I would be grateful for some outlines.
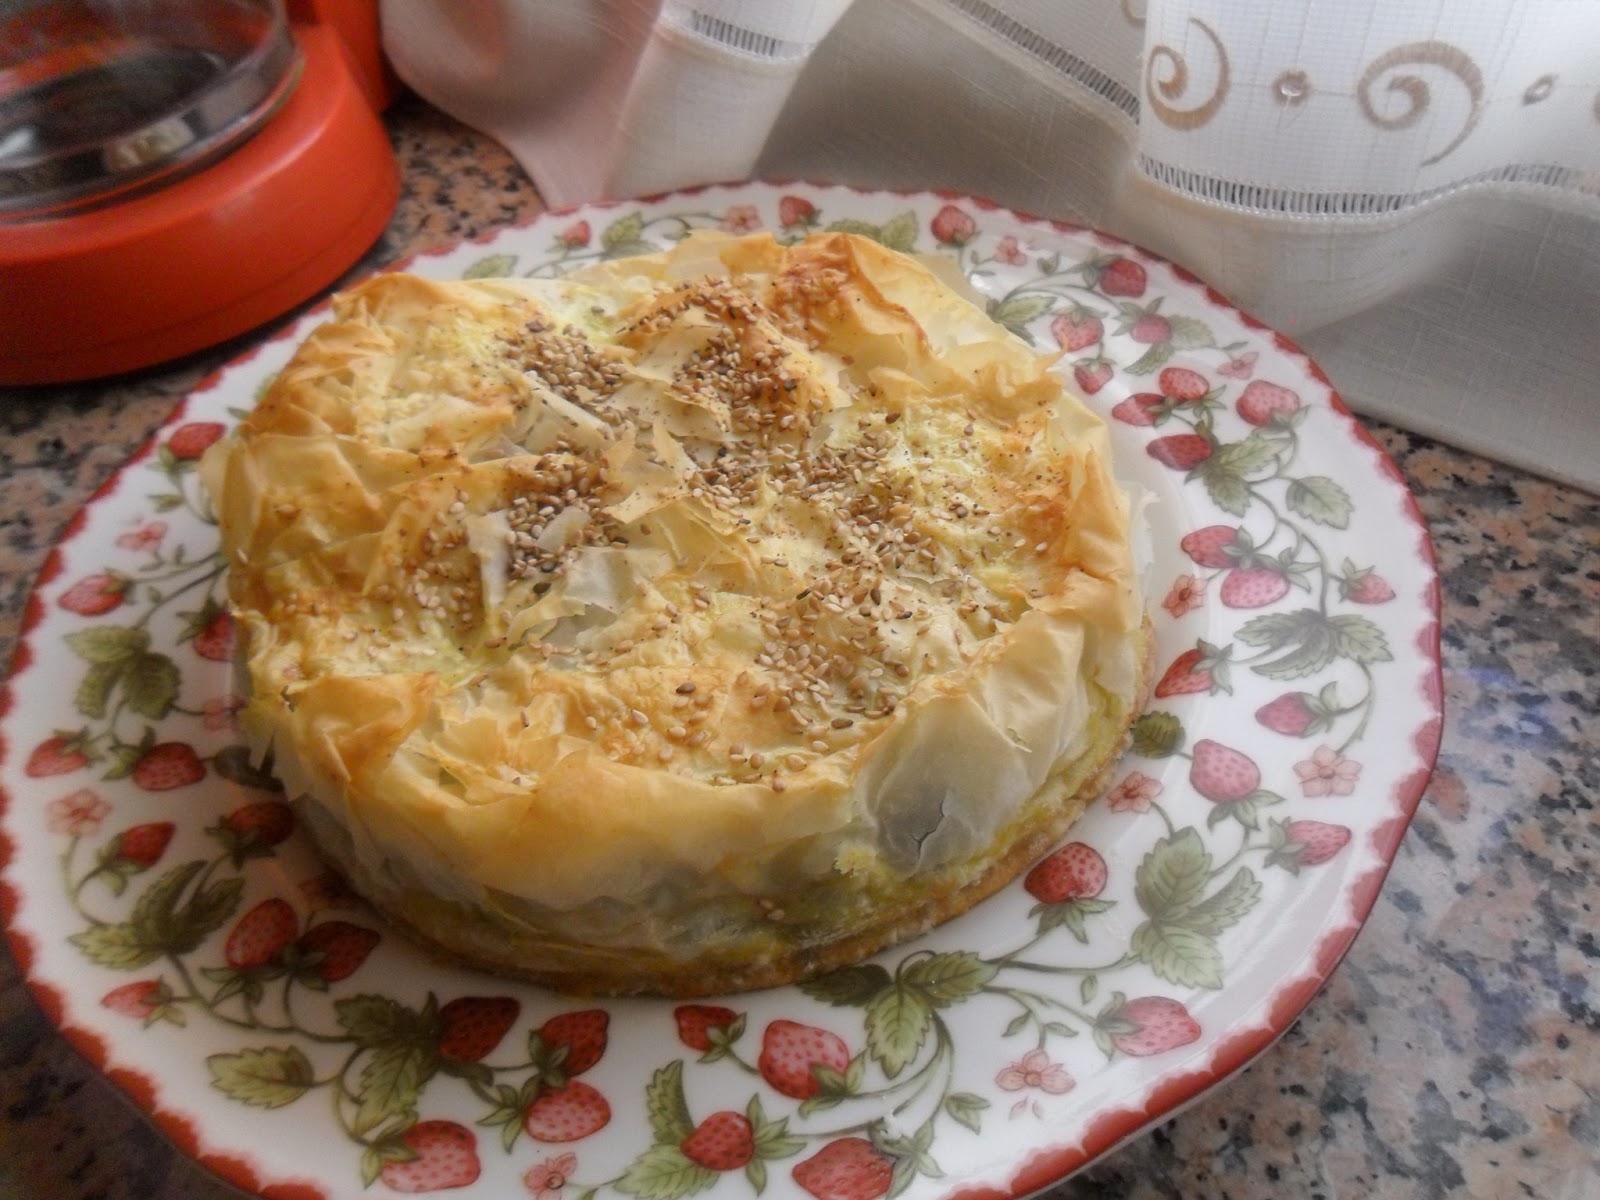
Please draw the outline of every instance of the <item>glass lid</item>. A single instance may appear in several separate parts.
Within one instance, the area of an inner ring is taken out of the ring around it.
[[[0,221],[54,216],[105,203],[173,178],[218,156],[254,132],[288,96],[298,76],[299,60],[280,0],[24,0],[0,5]]]

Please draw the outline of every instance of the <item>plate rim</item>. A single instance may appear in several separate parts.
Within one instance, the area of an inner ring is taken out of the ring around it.
[[[1076,222],[1043,217],[956,189],[870,187],[793,176],[697,184],[634,197],[598,200],[556,207],[371,268],[345,282],[345,289],[378,274],[404,270],[420,260],[447,256],[468,245],[487,245],[508,232],[582,212],[661,202],[721,190],[779,189],[797,186],[870,198],[888,196],[962,203],[1060,233],[1091,236],[1110,249],[1133,252],[1170,270],[1175,279],[1252,330],[1269,335],[1278,351],[1301,362],[1308,376],[1327,389],[1327,403],[1358,446],[1372,452],[1374,468],[1400,486],[1402,516],[1417,534],[1414,552],[1428,579],[1420,598],[1426,620],[1415,643],[1425,668],[1417,685],[1424,718],[1407,737],[1422,764],[1395,782],[1389,801],[1397,810],[1367,835],[1380,861],[1350,882],[1348,919],[1323,931],[1305,958],[1310,967],[1278,983],[1255,1003],[1265,1011],[1264,1021],[1226,1035],[1212,1046],[1203,1065],[1168,1071],[1151,1084],[1142,1104],[1119,1104],[1092,1115],[1081,1137],[1071,1142],[1039,1145],[1020,1156],[1005,1186],[962,1184],[944,1191],[943,1200],[1022,1200],[1061,1182],[1191,1103],[1245,1067],[1287,1032],[1330,978],[1365,926],[1436,765],[1444,728],[1441,585],[1429,526],[1403,473],[1382,443],[1363,426],[1311,354],[1175,261],[1119,236]],[[197,1120],[163,1105],[158,1081],[142,1070],[115,1064],[104,1037],[66,1020],[61,987],[35,975],[32,937],[15,924],[25,900],[9,876],[17,847],[5,827],[13,797],[0,786],[0,924],[23,983],[51,1025],[184,1155],[228,1185],[264,1200],[335,1200],[318,1185],[291,1177],[271,1178],[247,1152],[205,1145]],[[182,396],[162,423],[85,500],[52,543],[25,599],[12,655],[0,688],[0,723],[13,711],[15,682],[34,662],[30,636],[46,615],[41,592],[62,573],[65,547],[84,532],[91,508],[115,496],[128,473],[155,452],[162,433],[184,420],[192,398],[215,388],[225,375],[294,335],[304,322],[331,307],[332,292],[289,318],[283,327],[207,373]],[[0,724],[0,765],[13,749]]]

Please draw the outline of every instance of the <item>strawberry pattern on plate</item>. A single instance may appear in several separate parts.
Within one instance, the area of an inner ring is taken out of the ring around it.
[[[577,1200],[606,1196],[936,1197],[974,1186],[1016,1196],[1057,1180],[1246,1062],[1290,1023],[1359,929],[1431,766],[1438,730],[1436,585],[1427,543],[1403,483],[1304,356],[1177,268],[1102,234],[1016,216],[974,199],[750,184],[560,214],[411,265],[435,276],[554,275],[590,260],[654,249],[695,229],[852,230],[899,249],[952,255],[1002,324],[1050,352],[1112,426],[1119,466],[1152,497],[1149,603],[1159,639],[1155,694],[1105,800],[1016,885],[930,935],[807,985],[689,1005],[640,1000],[589,1005],[434,963],[362,908],[310,853],[273,778],[238,745],[216,535],[193,465],[285,361],[306,323],[207,382],[145,455],[103,490],[45,569],[8,693],[4,897],[12,943],[51,1014],[192,1153],[241,1188],[300,1197],[423,1192]]]

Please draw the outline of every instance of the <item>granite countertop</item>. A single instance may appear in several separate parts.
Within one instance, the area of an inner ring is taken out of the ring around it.
[[[1369,425],[1402,467],[1433,530],[1444,586],[1445,735],[1438,768],[1374,913],[1344,964],[1291,1031],[1241,1075],[1058,1190],[1052,1200],[1100,1197],[1259,1200],[1371,1197],[1577,1200],[1600,1195],[1600,616],[1600,499],[1375,422]],[[52,1030],[0,954],[0,1200],[216,1200],[235,1195],[178,1153]],[[76,509],[204,374],[260,335],[178,365],[107,384],[0,393],[0,662],[8,658],[25,597],[48,548]],[[535,215],[541,204],[525,175],[501,148],[412,99],[388,117],[406,186],[388,231],[357,270]]]

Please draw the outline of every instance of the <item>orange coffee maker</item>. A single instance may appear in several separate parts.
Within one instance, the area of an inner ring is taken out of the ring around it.
[[[398,170],[378,115],[394,94],[380,52],[376,0],[24,0],[0,20],[0,385],[80,380],[127,371],[214,345],[279,315],[336,280],[382,233],[398,196]]]

